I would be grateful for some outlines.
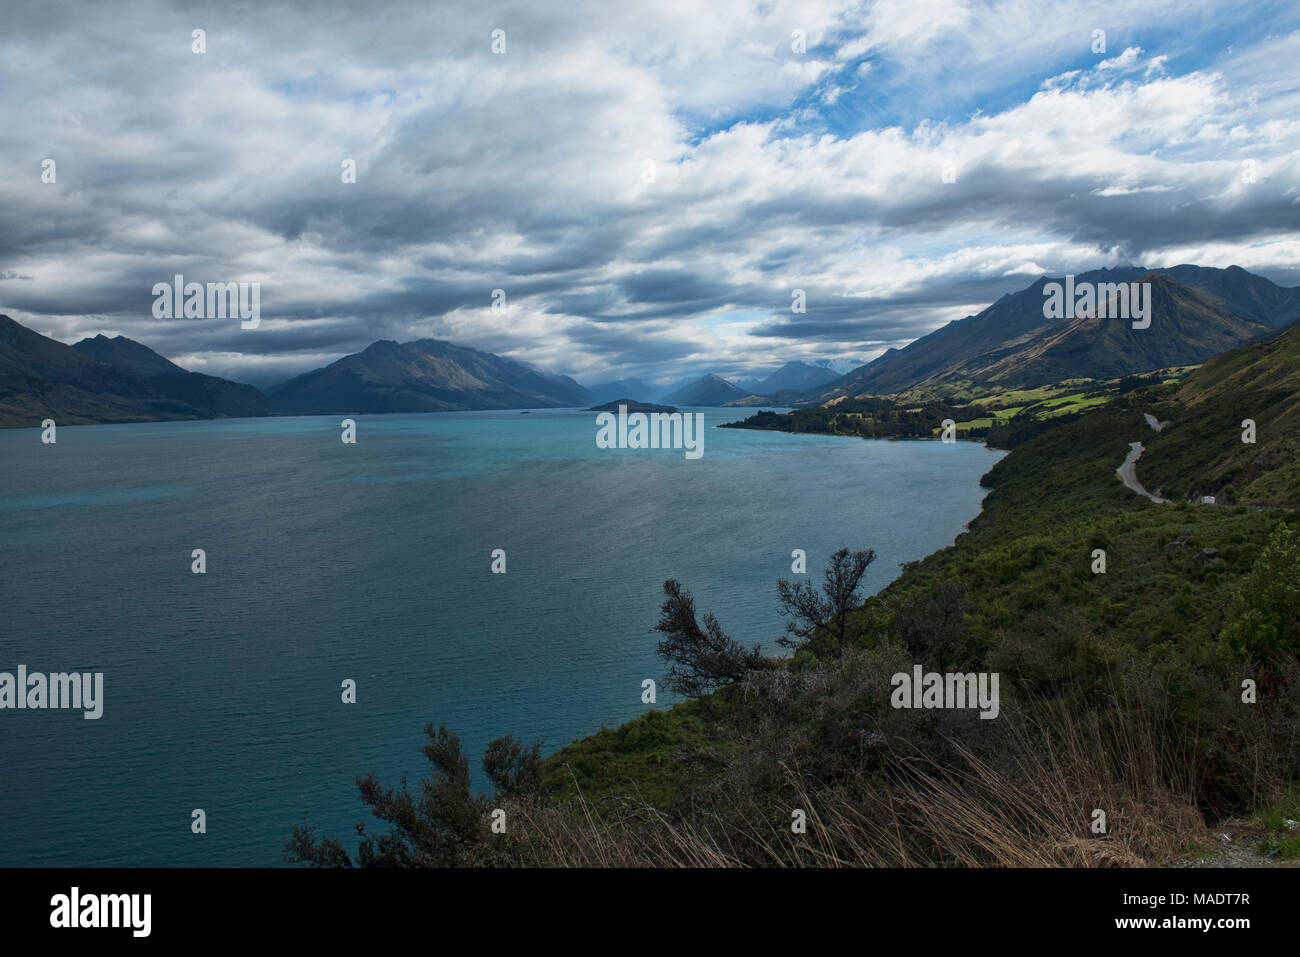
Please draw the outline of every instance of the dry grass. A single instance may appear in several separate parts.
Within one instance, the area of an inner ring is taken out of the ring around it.
[[[1004,711],[1005,747],[997,765],[952,741],[958,760],[948,767],[901,745],[888,755],[888,785],[820,788],[797,768],[785,768],[795,806],[806,812],[806,834],[791,833],[789,808],[773,808],[769,819],[743,822],[701,812],[688,821],[675,821],[638,800],[597,808],[582,799],[564,808],[534,805],[512,809],[513,831],[526,849],[521,859],[535,865],[589,867],[720,867],[749,865],[832,867],[926,867],[931,866],[1072,867],[1141,866],[1166,863],[1191,845],[1209,843],[1210,835],[1196,807],[1194,756],[1172,752],[1150,710],[1115,706],[1081,718],[1053,705]],[[1106,811],[1106,833],[1091,833],[1094,808]]]

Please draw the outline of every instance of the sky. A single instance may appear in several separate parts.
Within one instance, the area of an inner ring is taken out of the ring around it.
[[[661,383],[700,374],[761,375],[792,359],[871,359],[1048,275],[1122,264],[1242,266],[1286,286],[1300,285],[1300,8],[1293,0],[882,0],[862,3],[713,0],[358,3],[43,3],[5,3],[0,49],[0,312],[65,343],[95,334],[130,336],[190,369],[268,386],[383,340],[442,339],[515,358],[589,384],[626,376]],[[261,322],[153,317],[154,285],[179,274],[188,282],[259,282]]]

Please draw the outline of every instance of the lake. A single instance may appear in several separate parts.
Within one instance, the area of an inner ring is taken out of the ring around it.
[[[357,797],[355,778],[373,769],[387,786],[423,776],[423,725],[443,723],[463,737],[479,784],[483,746],[502,733],[545,742],[545,752],[644,712],[641,680],[663,676],[653,633],[665,578],[678,578],[733,637],[774,651],[782,629],[774,583],[791,575],[791,550],[804,548],[814,580],[838,547],[876,549],[866,586],[874,592],[896,577],[899,565],[950,544],[980,509],[979,477],[1003,454],[970,442],[880,441],[712,428],[747,412],[705,408],[704,455],[689,461],[680,450],[597,449],[595,414],[570,410],[357,416],[357,444],[340,442],[340,416],[59,427],[57,445],[43,445],[36,429],[0,431],[1,672],[103,671],[103,716],[93,721],[72,710],[0,710],[0,865],[277,865],[292,826],[305,816],[352,848],[355,821],[377,824]],[[207,834],[190,833],[194,808],[206,812]],[[193,549],[205,550],[206,574],[191,573]],[[493,549],[505,550],[506,574],[491,573]],[[343,680],[356,681],[356,704],[341,702]]]

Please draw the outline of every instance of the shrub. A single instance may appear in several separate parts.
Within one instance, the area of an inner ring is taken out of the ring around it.
[[[1256,660],[1267,670],[1274,670],[1283,660],[1300,652],[1300,532],[1283,521],[1274,529],[1235,601],[1221,636],[1221,648],[1230,657]]]

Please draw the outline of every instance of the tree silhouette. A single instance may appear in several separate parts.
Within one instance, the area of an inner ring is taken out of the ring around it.
[[[788,648],[807,648],[820,658],[833,651],[842,657],[850,644],[848,629],[849,614],[862,602],[859,593],[864,574],[876,556],[871,549],[850,552],[846,547],[832,555],[825,571],[820,594],[809,581],[793,583],[783,578],[778,583],[778,594],[783,613],[791,618],[779,643]]]
[[[747,648],[724,633],[717,619],[710,613],[705,613],[702,628],[696,618],[694,601],[689,591],[683,590],[679,582],[670,579],[664,583],[665,599],[661,607],[660,621],[652,629],[666,636],[657,644],[657,652],[669,666],[666,687],[675,693],[691,698],[699,698],[724,685],[742,680],[748,672],[768,667],[768,660],[762,655],[758,645]]]

